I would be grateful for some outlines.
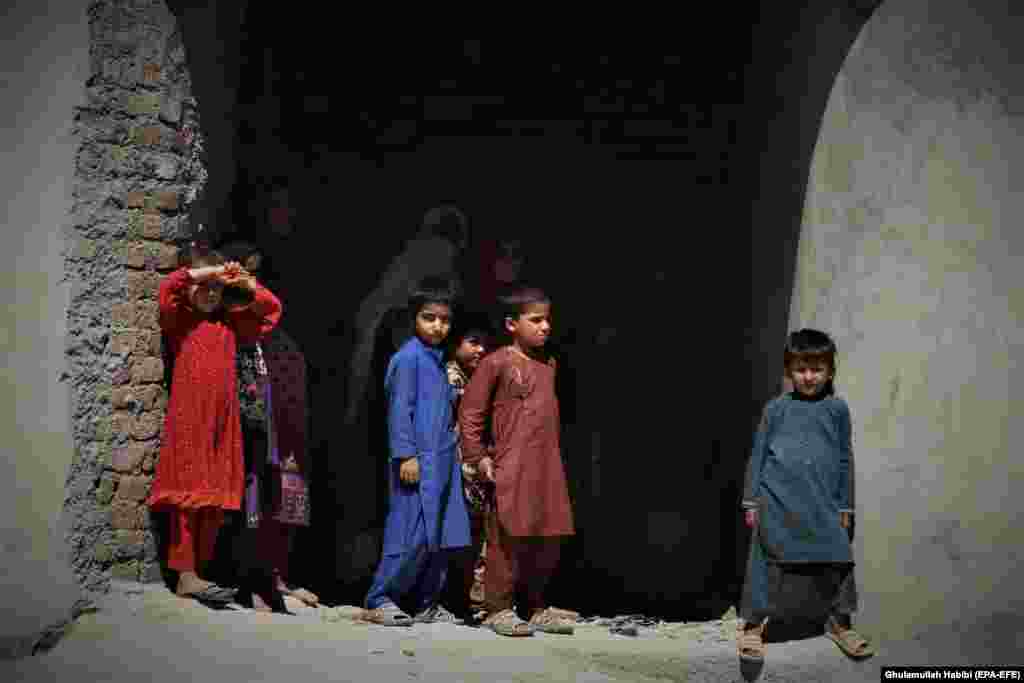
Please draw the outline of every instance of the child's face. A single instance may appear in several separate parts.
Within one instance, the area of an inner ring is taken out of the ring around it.
[[[805,396],[811,397],[815,396],[823,390],[827,382],[832,379],[834,373],[829,363],[824,360],[802,360],[798,359],[791,362],[787,370],[787,375],[797,392]]]
[[[195,308],[204,313],[209,314],[214,312],[219,309],[222,303],[223,283],[218,280],[208,280],[200,283],[191,285],[190,290],[190,300]]]
[[[506,328],[518,345],[524,348],[540,348],[545,345],[552,330],[551,303],[537,303],[527,305],[522,313],[516,318],[506,318]]]
[[[241,265],[251,274],[256,275],[260,270],[262,263],[262,254],[259,252],[254,252],[246,258],[245,262]]]
[[[485,352],[485,340],[475,336],[470,336],[463,339],[455,351],[455,359],[462,368],[469,373],[471,373],[476,370]]]
[[[431,303],[422,307],[416,315],[415,324],[415,330],[416,334],[422,342],[430,346],[437,346],[443,343],[450,330],[451,324],[451,312],[448,305]]]

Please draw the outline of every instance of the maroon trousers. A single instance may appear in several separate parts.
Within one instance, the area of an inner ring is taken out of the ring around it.
[[[487,544],[485,582],[485,601],[487,612],[492,615],[512,607],[518,594],[522,598],[517,603],[526,618],[530,618],[535,610],[545,608],[544,591],[560,559],[562,537],[514,537],[506,534],[499,523],[496,510],[489,510],[485,519]]]

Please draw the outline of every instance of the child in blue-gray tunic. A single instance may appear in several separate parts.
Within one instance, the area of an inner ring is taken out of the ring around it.
[[[784,367],[794,390],[770,401],[764,410],[747,470],[743,501],[746,523],[753,530],[746,579],[740,609],[741,624],[736,638],[740,658],[759,662],[764,656],[763,630],[769,618],[827,618],[826,634],[849,656],[860,659],[874,654],[869,644],[851,626],[851,616],[856,608],[856,592],[853,583],[852,525],[854,509],[852,461],[852,423],[847,402],[834,394],[837,346],[826,333],[805,328],[790,335],[784,353]]]

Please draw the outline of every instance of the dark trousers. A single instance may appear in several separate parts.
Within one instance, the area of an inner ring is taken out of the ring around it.
[[[544,592],[551,577],[557,567],[561,552],[562,537],[514,537],[506,534],[499,523],[496,509],[487,513],[486,523],[487,543],[485,585],[485,602],[488,613],[492,615],[512,607],[514,603],[520,606],[523,618],[530,618],[534,611],[546,607]]]

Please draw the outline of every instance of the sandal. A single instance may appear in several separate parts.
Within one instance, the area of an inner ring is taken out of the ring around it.
[[[763,662],[765,654],[765,649],[763,638],[765,627],[764,623],[756,627],[747,628],[745,624],[741,623],[738,627],[737,632],[737,646],[740,659],[753,662]]]
[[[368,609],[364,611],[362,618],[365,621],[384,626],[411,627],[414,623],[412,618],[393,603],[389,603],[374,609]]]
[[[578,621],[580,618],[580,613],[575,611],[553,607],[548,607],[547,611],[561,618],[573,621]]]
[[[875,653],[869,642],[865,639],[857,632],[851,628],[847,628],[837,633],[834,629],[836,622],[830,618],[825,634],[832,641],[849,657],[856,660],[865,659],[874,655]]]
[[[449,623],[459,625],[464,624],[464,620],[460,619],[441,605],[436,605],[422,611],[414,617],[414,622],[423,624],[434,623]]]
[[[529,624],[535,630],[550,634],[571,635],[574,633],[574,625],[561,615],[559,610],[553,610],[549,608],[536,611],[531,618]]]
[[[488,617],[484,622],[484,626],[489,628],[498,634],[510,637],[527,637],[533,635],[533,629],[527,623],[520,619],[516,613],[511,609],[506,609]]]
[[[209,607],[223,607],[229,604],[235,597],[237,593],[237,589],[223,587],[216,584],[211,584],[200,590],[183,594],[178,594],[180,597],[194,600]]]

